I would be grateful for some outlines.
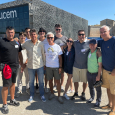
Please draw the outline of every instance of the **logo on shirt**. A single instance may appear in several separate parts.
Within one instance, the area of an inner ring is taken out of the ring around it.
[[[51,50],[53,53],[54,51],[54,49],[50,47],[50,49],[49,47],[47,51],[49,52]]]
[[[109,48],[109,47],[110,46],[106,47]]]

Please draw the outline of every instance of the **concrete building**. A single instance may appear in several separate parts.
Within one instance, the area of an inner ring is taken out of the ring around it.
[[[83,29],[85,30],[86,34],[87,37],[88,35],[88,21],[82,18],[67,12],[51,5],[44,2],[40,0],[17,0],[15,1],[3,4],[0,5],[0,34],[5,34],[5,30],[7,26],[13,26],[15,29],[17,34],[18,33],[21,31],[25,31],[23,30],[27,27],[34,28],[38,30],[41,26],[42,27],[46,29],[46,31],[50,31],[54,32],[54,25],[58,23],[62,25],[63,32],[62,34],[68,37],[72,37],[73,39],[77,39],[77,34],[78,30]]]

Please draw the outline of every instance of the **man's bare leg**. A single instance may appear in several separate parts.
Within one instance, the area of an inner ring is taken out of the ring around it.
[[[2,94],[3,105],[7,104],[7,100],[8,92],[8,87],[3,87],[1,92]]]

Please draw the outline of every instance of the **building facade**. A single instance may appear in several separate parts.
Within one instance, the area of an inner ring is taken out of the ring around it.
[[[52,31],[54,34],[54,25],[59,23],[60,24],[62,25],[63,32],[62,34],[68,37],[72,37],[73,39],[77,39],[77,34],[78,30],[83,29],[85,30],[86,34],[87,37],[88,35],[88,21],[82,18],[67,12],[51,5],[44,2],[40,0],[17,0],[15,1],[3,4],[0,5],[0,35],[5,34],[5,30],[7,26],[13,26],[15,29],[17,34],[18,33],[22,31],[27,27],[34,28],[38,30],[39,30],[40,27],[43,27],[47,32]]]

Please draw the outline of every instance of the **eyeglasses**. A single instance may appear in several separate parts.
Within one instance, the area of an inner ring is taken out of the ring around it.
[[[73,43],[73,41],[67,40],[67,42]]]
[[[53,39],[55,37],[47,37],[47,39]]]
[[[78,34],[80,37],[82,35],[83,36],[86,34]]]
[[[60,31],[62,29],[56,29],[56,31]]]

